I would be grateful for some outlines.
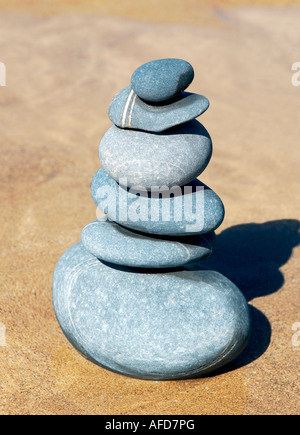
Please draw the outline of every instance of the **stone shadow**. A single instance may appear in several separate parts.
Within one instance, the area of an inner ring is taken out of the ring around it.
[[[214,252],[211,257],[200,263],[204,266],[220,272],[238,286],[248,302],[256,298],[271,294],[279,290],[284,282],[284,277],[280,269],[290,258],[294,247],[298,246],[300,242],[300,221],[291,219],[277,220],[259,224],[254,223],[237,225],[229,228],[217,235]],[[254,307],[250,306],[253,326],[252,333],[248,346],[238,358],[224,368],[224,372],[249,363],[262,355],[268,347],[271,339],[271,326],[265,315]]]

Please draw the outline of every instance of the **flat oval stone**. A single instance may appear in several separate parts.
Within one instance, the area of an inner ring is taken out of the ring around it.
[[[177,99],[169,101],[165,104],[161,105],[151,105],[140,99],[134,92],[131,87],[127,87],[122,90],[113,98],[109,108],[109,117],[112,122],[120,128],[135,129],[151,132],[161,132],[175,126],[199,117],[202,114],[209,108],[209,100],[204,96],[187,92],[183,92]]]
[[[155,186],[159,188],[185,185],[199,176],[207,166],[212,156],[212,141],[206,129],[198,121],[194,120],[160,134],[153,134],[132,130],[123,130],[115,126],[110,127],[102,138],[99,148],[99,156],[103,167],[111,177],[118,181],[126,177],[128,187],[141,186],[148,190]]]
[[[64,333],[69,340],[85,357],[105,368],[124,375],[147,379],[181,379],[205,375],[223,366],[237,356],[246,346],[250,333],[250,320],[247,302],[237,287],[225,277],[214,271],[202,269],[146,273],[122,267],[105,264],[93,256],[83,246],[81,242],[69,249],[60,259],[55,269],[53,281],[53,302],[56,315]]]
[[[180,236],[203,234],[214,230],[220,226],[224,218],[224,207],[222,201],[215,192],[198,180],[194,180],[183,188],[177,187],[165,190],[148,192],[143,189],[129,189],[119,184],[102,168],[95,174],[91,184],[91,190],[93,198],[96,204],[111,220],[131,229],[142,232],[161,235]]]
[[[193,68],[189,62],[179,59],[161,59],[149,62],[139,67],[133,74],[131,80],[131,85],[137,95],[144,100],[151,102],[161,102],[173,98],[188,87],[193,80],[194,76],[194,72]]]
[[[200,236],[193,236],[181,237],[180,240],[169,237],[150,236],[127,229],[103,217],[88,224],[83,230],[81,236],[81,240],[84,246],[91,254],[104,261],[115,264],[133,267],[146,268],[176,268],[195,261],[206,258],[211,254],[213,247],[215,237],[213,232]]]

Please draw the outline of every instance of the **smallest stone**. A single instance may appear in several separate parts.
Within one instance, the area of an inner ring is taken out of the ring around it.
[[[194,76],[194,71],[192,65],[185,60],[169,58],[151,61],[139,67],[133,74],[131,80],[131,85],[135,93],[142,99],[151,103],[158,103],[169,100],[177,96],[189,86],[193,80]]]

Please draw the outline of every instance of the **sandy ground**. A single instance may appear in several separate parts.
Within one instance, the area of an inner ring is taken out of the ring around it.
[[[292,86],[292,64],[300,61],[300,9],[256,7],[214,9],[209,12],[216,25],[146,22],[129,18],[92,14],[53,15],[17,14],[12,10],[0,13],[0,61],[7,65],[7,87],[0,87],[0,151],[1,206],[0,221],[1,246],[0,259],[0,414],[299,414],[299,377],[300,339],[295,333],[299,316],[299,190],[300,87]],[[221,271],[239,285],[250,303],[254,327],[251,342],[243,354],[222,372],[209,378],[172,382],[150,382],[123,377],[100,368],[82,358],[66,340],[56,321],[51,302],[52,273],[59,258],[68,247],[80,240],[81,229],[97,215],[90,193],[90,181],[100,165],[98,158],[98,142],[110,124],[107,113],[111,97],[127,84],[134,69],[144,62],[163,57],[182,57],[194,65],[196,76],[190,90],[206,95],[211,100],[211,108],[201,119],[214,140],[214,154],[211,162],[201,178],[221,196],[226,208],[226,218],[218,233],[216,251],[207,264]]]
[[[101,14],[112,15],[153,22],[172,23],[187,23],[213,25],[221,25],[222,23],[216,12],[226,9],[233,6],[268,5],[283,7],[292,7],[300,5],[300,0],[112,0],[18,0],[0,0],[0,10],[8,12],[14,12],[33,13],[48,16],[67,13],[94,14]]]

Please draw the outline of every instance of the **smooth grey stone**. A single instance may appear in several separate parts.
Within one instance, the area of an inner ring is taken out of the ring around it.
[[[123,130],[115,126],[110,127],[102,138],[99,147],[99,156],[103,167],[111,177],[118,181],[126,176],[128,187],[141,186],[150,191],[152,187],[160,188],[185,185],[199,176],[207,166],[212,156],[212,141],[206,129],[198,121],[194,120],[160,134],[152,134],[144,132],[131,130]]]
[[[192,65],[185,60],[168,58],[151,61],[139,67],[133,74],[131,80],[132,87],[138,96],[146,101],[155,102],[161,102],[173,98],[188,87],[193,80],[194,76],[194,71]]]
[[[144,190],[129,189],[119,185],[102,167],[95,175],[91,184],[91,192],[96,205],[112,220],[120,224],[137,231],[154,234],[174,236],[183,236],[207,233],[214,230],[220,226],[224,218],[224,207],[222,201],[215,192],[198,180],[194,180],[183,188],[177,187],[169,190],[148,192]]]
[[[150,236],[127,229],[103,217],[88,224],[83,230],[81,234],[81,240],[84,246],[91,254],[104,261],[120,265],[143,268],[176,268],[195,261],[206,258],[211,254],[213,248],[215,236],[213,232],[199,236],[195,236],[181,237],[180,239],[155,236]]]
[[[113,98],[109,108],[109,117],[112,122],[120,128],[144,130],[150,132],[161,132],[175,126],[199,117],[202,114],[209,108],[209,100],[205,97],[201,95],[185,92],[181,94],[176,100],[170,100],[166,103],[162,105],[150,105],[139,98],[134,92],[131,87],[127,87],[122,90]]]
[[[237,356],[245,347],[249,339],[251,322],[247,302],[237,287],[230,281],[219,273],[206,269],[192,270],[183,269],[151,273],[147,270],[138,271],[129,268],[113,266],[102,262],[87,251],[79,242],[70,248],[60,259],[55,269],[53,281],[53,302],[56,315],[63,331],[71,343],[87,358],[103,367],[124,375],[147,379],[180,379],[206,375],[223,366]]]

